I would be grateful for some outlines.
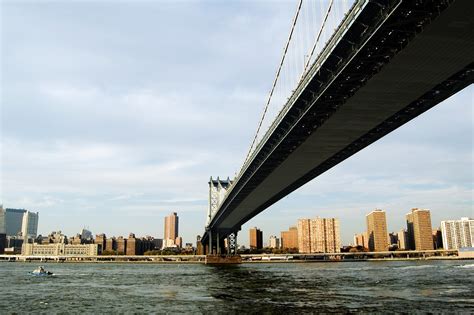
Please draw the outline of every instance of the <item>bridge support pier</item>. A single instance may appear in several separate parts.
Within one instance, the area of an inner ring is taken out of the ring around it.
[[[205,251],[206,255],[205,263],[211,265],[236,264],[240,264],[242,261],[241,256],[237,254],[237,232],[233,232],[227,235],[227,233],[217,232],[208,231],[209,239],[209,243]],[[226,235],[224,238],[222,235]]]

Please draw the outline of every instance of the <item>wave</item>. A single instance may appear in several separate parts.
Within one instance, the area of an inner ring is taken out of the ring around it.
[[[469,268],[474,268],[474,264],[464,264],[466,265],[460,265],[455,267],[458,268],[467,268],[471,269]]]
[[[437,266],[431,265],[420,265],[418,266],[410,266],[398,267],[398,269],[404,269],[402,270],[413,269],[418,269],[433,268]]]

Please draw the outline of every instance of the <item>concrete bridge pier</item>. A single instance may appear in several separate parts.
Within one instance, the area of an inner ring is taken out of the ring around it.
[[[237,231],[230,233],[219,231],[216,232],[212,231],[208,231],[208,243],[205,247],[206,260],[205,261],[206,264],[214,265],[231,264],[240,264],[242,261],[240,255],[237,255]]]

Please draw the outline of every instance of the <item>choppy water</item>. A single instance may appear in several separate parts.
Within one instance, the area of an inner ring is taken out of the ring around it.
[[[123,313],[302,313],[367,311],[372,312],[474,312],[474,261],[414,261],[370,262],[248,264],[228,267],[211,267],[203,265],[117,264],[46,264],[45,268],[56,273],[54,277],[36,277],[26,274],[37,266],[30,263],[0,263],[0,313]]]

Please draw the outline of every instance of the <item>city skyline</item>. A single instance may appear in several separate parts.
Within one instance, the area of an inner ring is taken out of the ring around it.
[[[162,4],[142,3],[136,6],[83,3],[46,5],[40,6],[8,3],[3,6],[2,37],[3,43],[2,74],[9,79],[3,82],[1,143],[2,147],[0,201],[6,207],[33,209],[42,213],[38,234],[60,229],[71,236],[86,224],[92,231],[116,235],[163,235],[162,218],[172,210],[181,214],[180,225],[184,242],[191,241],[205,229],[209,177],[232,178],[241,165],[255,128],[276,67],[294,9],[294,3],[243,3],[229,7],[200,4]],[[429,208],[434,228],[443,220],[472,216],[473,87],[470,86],[286,197],[243,226],[238,238],[239,243],[248,243],[247,229],[258,225],[266,235],[277,235],[300,217],[337,217],[341,219],[341,236],[344,243],[350,243],[354,234],[363,230],[365,213],[376,208],[386,209],[388,231],[397,231],[404,226],[403,217],[412,207]],[[210,44],[190,40],[188,46],[162,32],[171,25],[186,39],[196,38],[200,34],[209,34]],[[122,29],[121,11],[126,9],[135,28]],[[187,59],[186,49],[193,50],[197,63],[181,64]],[[221,28],[211,28],[206,24],[209,19],[222,22]],[[181,76],[190,67],[197,71],[187,80]],[[183,22],[183,16],[191,20],[192,29],[173,21]],[[83,27],[83,17],[89,17],[89,27]],[[125,34],[118,39],[114,34],[121,29]],[[267,33],[269,23],[277,35]],[[154,19],[149,11],[161,16]]]

